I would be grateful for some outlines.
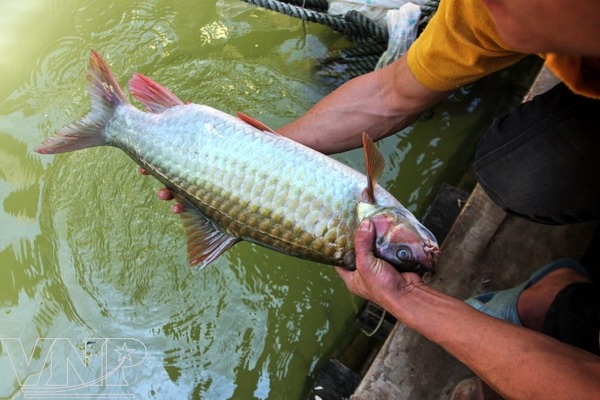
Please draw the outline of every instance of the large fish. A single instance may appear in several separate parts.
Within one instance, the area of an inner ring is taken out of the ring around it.
[[[97,53],[91,52],[88,75],[91,111],[81,119],[63,128],[46,140],[36,151],[43,154],[61,153],[95,146],[108,145],[118,147],[171,190],[182,207],[182,219],[188,239],[188,258],[192,265],[206,266],[238,241],[246,240],[283,253],[318,262],[355,269],[353,241],[358,224],[364,218],[372,219],[376,228],[375,253],[402,271],[424,272],[433,269],[439,250],[435,237],[394,197],[376,183],[383,169],[383,159],[367,135],[363,135],[368,177],[331,158],[277,134],[259,122],[243,114],[235,117],[204,105],[184,103],[168,90],[141,74],[134,74],[129,83],[129,92],[147,107],[148,112],[141,111],[129,103],[106,64]]]

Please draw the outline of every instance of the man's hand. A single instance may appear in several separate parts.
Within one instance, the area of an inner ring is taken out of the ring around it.
[[[164,187],[166,188],[162,188],[157,191],[157,196],[160,200],[169,201],[174,199],[173,191],[172,193],[168,188]],[[182,213],[182,209],[181,205],[177,202],[172,206],[171,210],[173,213],[178,214]],[[149,174],[144,168],[140,167],[139,169],[139,173],[143,175],[149,175]]]
[[[373,247],[376,233],[374,226],[369,219],[361,222],[355,237],[356,271],[349,271],[339,267],[336,270],[351,292],[375,303],[384,308],[391,306],[391,302],[396,302],[403,294],[410,290],[416,285],[423,285],[422,279],[416,273],[398,273],[393,266],[373,254]]]

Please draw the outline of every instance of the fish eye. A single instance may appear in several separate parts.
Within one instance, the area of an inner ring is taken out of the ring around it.
[[[406,247],[401,247],[397,250],[396,254],[397,258],[402,261],[405,261],[410,259],[411,255],[410,249]]]

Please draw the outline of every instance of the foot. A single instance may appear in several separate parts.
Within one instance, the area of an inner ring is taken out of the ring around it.
[[[537,331],[542,331],[545,318],[553,301],[561,290],[572,283],[583,282],[591,282],[588,278],[569,268],[560,268],[553,271],[531,286],[523,291],[519,297],[517,303],[517,308],[520,320],[524,326]]]

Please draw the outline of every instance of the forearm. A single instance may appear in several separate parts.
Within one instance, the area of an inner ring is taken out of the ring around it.
[[[325,153],[334,153],[361,146],[361,132],[366,132],[376,140],[399,131],[409,125],[425,110],[448,96],[449,92],[439,92],[430,90],[422,86],[414,77],[406,64],[405,58],[401,59],[387,67],[351,80],[324,98],[300,118],[276,131],[308,146]]]
[[[397,298],[387,298],[382,306],[407,325],[439,345],[466,365],[491,386],[506,398],[583,399],[594,398],[600,391],[600,358],[592,354],[557,341],[540,333],[484,315],[462,302],[422,285],[414,285]]]

